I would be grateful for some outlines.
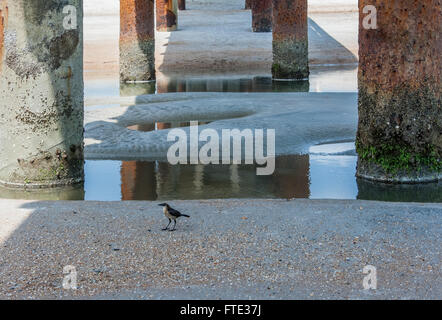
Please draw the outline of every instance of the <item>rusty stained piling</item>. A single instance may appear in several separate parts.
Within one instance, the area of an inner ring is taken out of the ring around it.
[[[162,32],[169,32],[177,30],[178,16],[178,7],[177,0],[156,0],[156,25],[157,31]]]
[[[4,30],[6,11],[6,6],[5,4],[3,8],[3,3],[4,2],[0,1],[0,71],[1,73],[3,59],[4,51]]]
[[[272,0],[260,0],[258,1],[253,1],[251,7],[252,5],[252,28],[253,32],[272,32],[272,22],[273,18],[272,13]]]
[[[357,177],[380,181],[395,182],[420,182],[440,179],[441,171],[442,137],[441,82],[441,39],[442,29],[440,0],[425,0],[421,1],[407,0],[397,1],[361,0],[359,4],[360,16],[359,37],[360,51],[359,74],[359,121],[356,146],[359,157],[357,169]],[[367,14],[362,11],[368,5],[373,5],[377,10],[377,29],[367,29],[363,26]]]
[[[0,0],[1,15],[0,40],[0,115],[0,184],[11,187],[24,188],[51,187],[75,184],[83,181],[83,111],[84,99],[83,90],[83,0],[54,0],[38,1],[16,0],[12,1]]]
[[[309,74],[308,55],[308,31],[307,8],[307,0],[273,0],[273,61],[272,70],[273,78],[278,79],[294,79],[299,80],[308,78]]]
[[[254,0],[245,0],[245,10],[249,10],[252,9],[252,4]]]
[[[147,81],[155,79],[155,55],[154,0],[120,0],[120,82],[137,81]]]
[[[181,10],[186,10],[186,0],[178,0],[178,9]]]

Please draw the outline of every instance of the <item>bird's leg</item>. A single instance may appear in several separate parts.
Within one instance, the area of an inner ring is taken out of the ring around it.
[[[169,230],[171,231],[175,231],[176,229],[175,230],[176,224],[176,220],[174,220],[174,224],[173,229]]]
[[[168,228],[171,223],[171,219],[169,219],[169,222],[167,226],[163,229],[162,228],[163,231],[168,230]]]

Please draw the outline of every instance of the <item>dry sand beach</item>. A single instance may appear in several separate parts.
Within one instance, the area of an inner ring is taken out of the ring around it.
[[[173,201],[173,206],[192,217],[188,220],[180,221],[176,232],[161,231],[167,222],[155,202],[36,202],[0,200],[2,211],[0,217],[0,298],[40,298],[207,299],[437,299],[441,297],[440,263],[441,223],[442,205],[356,201],[310,200],[237,200]],[[63,268],[68,265],[75,266],[78,273],[78,290],[63,290]],[[377,290],[364,290],[362,283],[364,276],[363,269],[367,264],[377,267]]]

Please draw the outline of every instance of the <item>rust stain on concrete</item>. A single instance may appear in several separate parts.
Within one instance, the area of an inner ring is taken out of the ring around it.
[[[252,28],[254,32],[271,32],[272,28],[272,19],[273,21],[272,12],[272,0],[262,0],[258,1],[252,1]]]
[[[154,0],[120,0],[120,41],[124,42],[143,41],[154,40],[154,15],[152,14],[154,9]]]
[[[359,4],[360,14],[359,41],[359,124],[357,140],[360,156],[370,150],[376,153],[375,157],[384,162],[388,155],[397,156],[399,152],[410,159],[407,168],[419,168],[419,162],[423,159],[429,163],[441,160],[442,152],[442,140],[441,75],[442,43],[441,0],[424,0],[420,1],[408,0],[399,1],[361,0]],[[374,162],[360,159],[357,172],[361,176],[381,176],[386,174]],[[362,13],[366,5],[373,5],[377,10],[377,29],[365,29],[363,22],[367,14]]]
[[[6,0],[0,0],[0,72],[2,69],[4,53],[5,48],[4,47],[4,33],[7,22],[8,13],[8,9]]]
[[[428,77],[440,80],[441,74],[440,64],[441,58],[442,41],[440,37],[441,31],[441,0],[413,1],[411,0],[401,1],[401,5],[397,5],[394,1],[364,0],[360,2],[360,35],[359,39],[360,45],[360,65],[364,83],[371,85],[382,84],[384,90],[391,90],[399,84],[406,82],[416,88],[422,85],[421,81]],[[376,6],[378,29],[365,29],[361,23],[366,15],[361,11],[368,4]]]
[[[120,0],[120,79],[122,82],[131,81],[145,81],[155,79],[155,31],[154,27],[155,23],[154,14],[154,0]]]
[[[307,0],[273,0],[273,60],[272,73],[274,78],[281,79],[305,79],[309,77],[308,54],[308,29],[307,6]]]
[[[292,40],[303,41],[307,39],[308,32],[307,15],[307,0],[273,0],[274,23],[273,30],[273,37],[274,41],[291,39]]]

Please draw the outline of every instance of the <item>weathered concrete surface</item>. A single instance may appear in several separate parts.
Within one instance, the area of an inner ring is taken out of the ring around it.
[[[267,299],[442,299],[440,242],[442,206],[438,204],[389,203],[360,201],[255,200],[174,201],[172,205],[192,217],[178,222],[177,232],[161,232],[167,221],[155,202],[35,202],[0,200],[0,298],[141,298],[216,299],[220,298]],[[62,290],[63,267],[72,264],[78,273],[78,291]],[[377,290],[364,291],[362,284],[365,274],[361,271],[367,264],[377,267]]]
[[[252,1],[252,28],[253,32],[272,32],[272,23],[273,19],[272,8],[272,0],[263,0],[259,1]]]
[[[24,187],[52,186],[78,183],[83,180],[83,57],[82,0],[68,1],[11,1],[1,0],[0,5],[2,12],[2,47],[0,81],[0,183],[11,186]],[[76,15],[77,24],[62,11],[68,4],[77,8]]]
[[[398,182],[414,182],[436,180],[442,178],[442,113],[441,96],[442,54],[441,50],[442,16],[440,0],[413,1],[409,0],[399,2],[375,1],[360,1],[360,27],[359,31],[360,51],[359,96],[359,123],[357,145],[359,155],[358,176],[369,179]],[[363,25],[364,14],[362,9],[369,4],[377,7],[377,29],[365,29]]]
[[[178,5],[177,0],[156,0],[156,27],[157,31],[162,32],[169,32],[177,30],[178,20]]]
[[[357,123],[357,93],[176,93],[112,99],[113,103],[120,103],[121,107],[112,107],[95,109],[86,111],[85,128],[85,150],[87,159],[154,160],[167,160],[167,152],[173,142],[167,141],[168,130],[146,132],[131,130],[127,128],[134,125],[145,125],[166,122],[211,121],[208,125],[200,126],[200,130],[211,127],[221,135],[222,129],[275,129],[276,155],[307,154],[310,146],[322,143],[341,141],[354,141]],[[182,128],[188,133],[189,128]]]
[[[272,70],[273,78],[278,79],[307,79],[309,75],[308,42],[308,5],[307,0],[273,0],[273,59]]]
[[[6,7],[4,3],[0,3],[0,73],[2,67],[4,51],[4,28],[7,16],[6,9]]]
[[[155,25],[154,0],[120,0],[120,40],[119,44],[120,52],[120,82],[133,81],[146,81],[155,79]]]

